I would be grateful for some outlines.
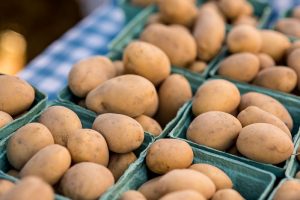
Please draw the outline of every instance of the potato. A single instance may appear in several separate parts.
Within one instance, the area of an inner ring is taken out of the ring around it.
[[[234,19],[238,17],[242,12],[244,8],[244,0],[220,0],[219,2],[219,6],[221,10],[228,19]]]
[[[202,61],[196,61],[194,62],[190,65],[189,65],[188,69],[194,72],[202,74],[200,73],[202,73],[206,70],[207,66],[207,63],[206,63]]]
[[[205,200],[207,199],[203,197],[203,195],[193,190],[184,190],[180,191],[172,192],[166,195],[159,199],[160,200],[183,200],[181,199],[190,200]]]
[[[69,87],[73,94],[79,97],[84,97],[92,90],[107,80],[115,76],[117,72],[112,62],[107,58],[103,56],[94,56],[81,60],[74,65],[69,73],[68,79],[68,83]]]
[[[159,139],[151,145],[147,153],[146,160],[147,167],[152,171],[158,174],[164,174],[174,169],[181,169],[186,168],[190,166],[193,160],[193,152],[191,147],[184,141],[177,139]],[[176,149],[176,151],[173,150]]]
[[[120,178],[129,166],[131,164],[135,161],[137,160],[137,159],[136,155],[132,152],[128,152],[130,153],[121,154],[111,153],[110,156],[108,167],[108,168],[112,173],[116,181]]]
[[[229,56],[222,61],[221,60],[220,66],[217,73],[225,77],[244,82],[249,82],[254,79],[257,74],[259,70],[259,60],[256,55],[255,55],[251,53],[245,53],[237,53]]]
[[[290,92],[296,87],[297,83],[297,75],[295,71],[294,70],[284,66],[278,66],[267,69],[263,70],[264,71],[259,72],[255,79],[254,78],[253,84],[263,87],[289,93]]]
[[[300,171],[298,171],[295,176],[296,179],[300,179]]]
[[[267,54],[263,53],[259,53],[258,55],[257,53],[257,56],[259,60],[260,66],[260,70],[263,70],[268,68],[273,67],[276,65],[275,62],[272,57]]]
[[[243,94],[241,98],[241,102],[239,106],[239,110],[241,111],[245,109],[250,106],[256,106],[263,110],[272,114],[277,117],[285,123],[289,129],[290,130],[292,130],[293,126],[293,120],[290,115],[288,111],[286,109],[280,102],[273,98],[264,94],[259,93],[255,92],[249,92],[244,94]]]
[[[210,178],[203,174],[194,170],[188,169],[175,169],[163,176],[158,180],[160,187],[161,194],[167,194],[172,192],[190,189],[200,193],[201,194],[207,199],[210,199],[216,191],[216,187]]]
[[[254,106],[250,106],[248,107],[242,111],[241,111],[237,117],[240,122],[241,122],[243,128],[251,124],[258,123],[266,123],[271,124],[279,128],[284,132],[291,138],[292,138],[291,132],[290,131],[286,125],[280,119],[274,115],[259,108],[259,107]]]
[[[223,190],[219,190],[213,195],[212,200],[244,200],[244,199],[236,190],[232,189],[221,189]]]
[[[295,200],[299,199],[300,193],[300,182],[296,180],[288,180],[284,182],[276,192],[274,196],[273,200]]]
[[[125,192],[124,192],[120,198],[120,200],[147,200],[140,192],[132,190],[130,190]]]
[[[66,146],[69,135],[73,133],[75,131],[73,130],[81,129],[82,125],[80,120],[76,113],[69,109],[65,107],[61,106],[52,106],[48,108],[41,114],[41,115],[38,121],[49,129],[54,138],[54,142],[63,146]]]
[[[218,111],[211,111],[201,114],[195,118],[189,126],[186,135],[187,139],[192,141],[198,144],[203,145],[219,150],[224,151],[230,147],[234,144],[237,137],[242,128],[242,126],[238,120],[233,116],[227,113]]]
[[[66,148],[62,146],[55,144],[53,144],[45,147],[39,151],[26,163],[22,169],[19,174],[21,178],[33,175],[33,176],[37,176],[41,178],[48,183],[52,185],[53,185],[59,181],[59,180],[71,165],[71,158],[70,154]]]
[[[252,4],[247,1],[244,1],[241,12],[240,11],[240,15],[245,16],[249,16],[253,15],[254,11],[254,6],[253,8]]]
[[[134,119],[143,127],[143,129],[144,131],[149,133],[155,136],[157,136],[161,134],[162,130],[162,129],[159,123],[155,120],[145,115],[142,115]]]
[[[114,62],[113,60],[113,64],[115,68],[116,72],[116,76],[119,76],[124,74],[125,70],[124,66],[123,61],[119,60],[115,60]]]
[[[49,185],[39,178],[37,177],[30,176],[23,179],[16,184],[16,186],[11,189],[1,197],[1,200],[29,200],[27,199],[34,200],[40,200],[42,196],[42,200],[52,200],[55,198],[53,189]]]
[[[5,126],[9,124],[9,123],[13,121],[13,119],[9,114],[2,111],[0,111],[0,129]]]
[[[196,59],[197,53],[197,49],[195,40],[191,34],[187,29],[182,26],[178,25],[174,25],[168,26],[160,24],[152,24],[145,28],[140,37],[141,40],[152,44],[160,48],[169,58],[172,65],[179,67],[183,67],[191,63]]]
[[[127,153],[132,151],[140,147],[143,142],[144,138],[144,132],[142,126],[135,120],[125,115],[119,114],[110,113],[106,113],[98,116],[95,120],[93,124],[92,128],[97,131],[103,135],[108,145],[109,150],[118,153]]]
[[[114,178],[111,172],[105,167],[101,165],[95,163],[87,162],[83,162],[74,165],[65,173],[60,183],[61,188],[62,190],[62,194],[73,199],[94,199],[98,198],[114,184]]]
[[[279,32],[272,30],[262,30],[260,31],[262,40],[262,44],[260,52],[263,53],[265,53],[269,55],[273,58],[275,62],[280,62],[283,57],[285,53],[290,46],[291,44],[288,37]]]
[[[158,107],[158,96],[156,90],[154,86],[151,82],[144,78],[140,76],[136,75],[125,75],[113,78],[107,81],[90,92],[86,98],[86,102],[87,108],[99,114],[106,113],[118,113],[130,116],[131,117],[136,117],[144,114],[151,117],[155,114]]]
[[[287,60],[288,66],[294,70],[295,70],[296,73],[298,78],[297,85],[298,91],[300,88],[300,62],[299,64],[300,58],[300,49],[296,49],[292,51],[289,55]]]
[[[193,23],[197,15],[197,7],[195,3],[196,2],[191,1],[173,0],[157,0],[158,4],[159,14],[160,12],[161,17],[166,23],[173,24],[178,24],[186,26],[191,26]]]
[[[296,8],[295,6],[292,12],[292,17],[300,19],[300,6],[296,6]]]
[[[228,81],[220,79],[212,80],[207,81],[199,87],[196,93],[192,103],[192,110],[194,115],[197,116],[205,112],[212,111],[221,111],[229,113],[233,112],[238,106],[240,102],[240,94],[238,88],[232,83]]]
[[[136,42],[132,42],[125,48],[123,56],[123,61],[125,69],[125,73],[130,74],[136,74],[142,76],[146,78],[150,81],[156,86],[158,85],[165,79],[169,76],[171,70],[170,61],[165,53],[157,47],[149,43],[138,41],[134,41]]]
[[[74,131],[74,133],[70,135],[68,140],[67,143],[67,147],[71,155],[71,156],[73,163],[86,162],[92,162],[103,165],[103,166],[107,166],[109,161],[109,152],[107,144],[104,138],[101,134],[96,131],[89,129],[78,129]]]
[[[184,76],[177,74],[172,74],[164,81],[160,87],[158,92],[159,98],[159,107],[156,116],[157,121],[164,127],[164,126],[174,118],[175,118],[178,111],[184,104],[187,101],[192,98],[192,92],[191,87],[188,81]]]
[[[132,4],[143,7],[145,7],[149,5],[153,4],[157,2],[157,0],[131,0]]]
[[[197,17],[193,34],[196,40],[198,56],[199,59],[206,62],[209,61],[217,55],[221,48],[225,37],[225,24],[222,18],[219,14],[214,8],[208,7],[204,7],[199,10],[199,12],[198,17]]]
[[[21,169],[29,159],[33,156],[40,150],[49,145],[54,144],[54,140],[50,132],[47,127],[42,124],[38,123],[29,123],[16,131],[9,139],[7,145],[7,158],[10,164],[16,169]]]
[[[208,177],[212,180],[216,187],[216,190],[219,190],[227,188],[232,188],[233,186],[233,184],[231,180],[226,173],[225,173],[220,169],[212,165],[203,163],[198,163],[200,164],[194,164],[189,167],[189,169],[192,169],[202,173]]]
[[[294,41],[291,45],[289,49],[287,50],[286,55],[288,56],[296,49],[300,48],[300,40],[296,40],[298,41]]]
[[[287,134],[280,129],[273,125],[265,123],[257,123],[246,126],[242,129],[238,137],[236,144],[239,152],[243,155],[253,160],[264,163],[271,164],[278,164],[288,159],[292,155],[294,148],[294,146],[291,140],[287,135]]]
[[[232,53],[246,52],[257,53],[260,51],[262,44],[262,40],[260,34],[260,33],[255,27],[248,25],[238,25],[240,26],[235,26],[229,33],[226,42],[228,46],[229,51]]]
[[[286,18],[278,20],[275,26],[275,30],[276,30],[285,34],[289,36],[296,37],[300,37],[300,23],[299,19],[289,18]]]
[[[258,22],[257,23],[257,19],[254,17],[249,16],[245,15],[241,15],[243,16],[239,16],[233,23],[234,26],[243,25],[247,25],[251,26],[256,27]]]
[[[30,85],[25,81],[17,77],[9,75],[0,75],[0,111],[6,112],[7,113],[12,116],[20,114],[30,108],[35,98],[35,92],[32,86]]]
[[[148,200],[157,200],[161,196],[160,191],[160,185],[158,184],[158,180],[162,177],[160,176],[155,178],[154,178],[146,182],[139,187],[138,191],[142,193],[146,198]]]
[[[15,184],[10,181],[4,179],[0,179],[0,198],[4,196],[3,195],[13,188],[15,185]]]

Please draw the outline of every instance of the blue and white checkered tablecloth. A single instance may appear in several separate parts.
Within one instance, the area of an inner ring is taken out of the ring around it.
[[[93,55],[103,55],[108,52],[107,45],[116,35],[122,28],[124,24],[124,16],[121,10],[116,5],[115,1],[108,1],[108,3],[103,5],[95,10],[95,11],[66,33],[58,40],[52,44],[41,54],[28,64],[28,65],[23,71],[19,73],[20,77],[28,81],[40,90],[49,95],[49,99],[51,100],[55,99],[57,94],[67,83],[67,76],[73,64],[80,59]],[[274,9],[272,17],[274,19],[277,17],[279,12],[287,9],[297,4],[300,4],[300,0],[270,0]]]

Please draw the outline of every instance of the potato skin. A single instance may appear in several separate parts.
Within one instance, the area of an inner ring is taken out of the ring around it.
[[[17,77],[9,75],[0,75],[0,110],[9,114],[9,115],[14,116],[20,114],[25,111],[29,109],[33,102],[35,98],[35,92],[32,86],[25,81]]]
[[[146,198],[148,200],[154,200],[159,199],[159,198],[161,195],[159,189],[160,191],[160,185],[158,184],[158,180],[162,177],[160,176],[155,178],[154,178],[146,182],[139,187],[138,191],[142,193]]]
[[[239,152],[245,156],[253,160],[264,163],[271,164],[278,164],[286,160],[290,157],[294,150],[294,146],[290,138],[280,129],[273,125],[265,123],[257,123],[246,126],[242,129],[238,137],[236,144]]]
[[[238,120],[233,116],[227,113],[218,111],[209,111],[198,116],[194,119],[188,128],[186,135],[187,139],[192,141],[198,144],[207,146],[219,150],[224,151],[233,145],[239,133],[242,128],[242,126]]]
[[[275,62],[272,57],[267,54],[263,53],[259,53],[257,56],[259,60],[260,64],[260,70],[262,70],[275,66]]]
[[[160,125],[156,120],[149,117],[145,115],[142,115],[134,119],[143,127],[143,128],[145,132],[147,132],[155,136],[157,136],[161,134],[162,130],[161,126]]]
[[[291,18],[286,18],[278,20],[275,26],[275,30],[276,30],[280,32],[285,34],[286,35],[294,37],[300,37],[300,24],[299,19]]]
[[[13,119],[9,114],[2,111],[0,111],[0,129],[8,124],[13,121]]]
[[[116,76],[116,70],[112,62],[107,58],[103,56],[94,56],[81,60],[74,65],[69,73],[68,79],[68,83],[69,87],[73,94],[79,97],[85,97],[91,90],[95,88],[99,85],[112,77]]]
[[[253,82],[253,84],[263,87],[289,93],[290,92],[296,87],[297,83],[297,75],[295,71],[294,70],[287,67],[281,66],[278,66],[267,69],[266,69],[258,73],[256,77]]]
[[[19,129],[12,135],[8,141],[7,146],[7,157],[10,164],[16,169],[20,170],[32,156],[33,156],[40,150],[49,145],[54,144],[54,140],[51,133],[45,125],[38,123],[29,123]]]
[[[257,74],[259,70],[259,59],[254,54],[250,53],[237,53],[232,55],[231,55],[224,59],[220,64],[218,71],[219,74],[225,77],[244,82],[249,82],[253,80]]]
[[[162,200],[183,200],[181,199],[190,200],[205,200],[207,199],[203,197],[203,195],[193,190],[184,190],[180,191],[172,192],[166,195],[159,199]]]
[[[26,163],[22,169],[19,174],[21,178],[33,175],[33,176],[37,176],[41,178],[46,182],[52,185],[58,182],[59,180],[71,165],[71,158],[70,154],[66,148],[62,146],[55,144],[53,144],[45,147],[39,151]]]
[[[142,127],[137,121],[132,118],[121,114],[107,113],[98,116],[95,120],[93,124],[92,128],[98,132],[103,135],[108,145],[109,150],[118,153],[127,153],[132,151],[138,148],[143,143],[144,137],[144,132]]]
[[[241,111],[245,109],[250,106],[256,106],[265,111],[270,113],[274,115],[284,122],[291,131],[293,128],[293,120],[291,116],[287,110],[280,102],[273,98],[264,94],[259,93],[255,92],[249,92],[244,94],[243,94],[241,98],[241,102],[239,106],[239,110]]]
[[[80,199],[94,199],[98,198],[109,188],[114,184],[114,179],[112,173],[105,167],[101,165],[95,163],[87,162],[83,162],[75,165],[70,168],[64,175],[60,183],[61,188],[64,195],[71,198],[75,200]]]
[[[16,185],[12,182],[4,179],[0,179],[0,198],[3,198],[1,197]]]
[[[298,78],[297,84],[297,88],[300,89],[300,62],[299,64],[300,60],[300,49],[296,49],[292,51],[289,55],[287,60],[288,66],[294,70],[295,70],[296,73]]]
[[[218,191],[213,195],[212,200],[244,200],[244,199],[236,190],[232,189],[223,189]]]
[[[86,162],[91,162],[103,165],[103,166],[107,166],[109,161],[109,152],[107,144],[104,138],[101,134],[96,131],[89,129],[79,129],[74,131],[74,133],[69,136],[67,143],[67,147],[71,155],[73,163]]]
[[[220,111],[230,113],[234,111],[238,106],[240,102],[240,93],[237,87],[232,83],[228,81],[220,79],[212,80],[207,81],[202,85],[198,89],[193,100],[192,105],[192,110],[194,115],[197,116],[205,112],[212,111]]]
[[[299,198],[300,194],[300,182],[296,180],[288,180],[281,185],[281,186],[276,192],[273,199],[276,200],[290,200],[295,199],[295,200]]]
[[[158,174],[164,174],[174,169],[179,169],[186,168],[190,166],[193,160],[193,152],[191,147],[185,142],[181,140],[175,139],[160,139],[153,143],[150,147],[147,153],[146,159],[146,163],[149,169],[154,172]],[[176,149],[176,152],[171,149]]]
[[[120,200],[148,200],[139,192],[134,190],[130,190],[125,192],[124,192],[120,198]]]
[[[220,0],[219,3],[219,7],[225,16],[229,19],[234,19],[238,17],[243,12],[241,12],[244,8],[244,1],[242,0]]]
[[[87,108],[99,114],[108,113],[117,113],[127,115],[131,117],[136,117],[144,114],[150,117],[154,115],[158,107],[158,96],[156,90],[154,86],[150,81],[143,77],[136,75],[124,75],[117,77],[113,78],[107,81],[93,90],[87,95],[86,102]]]

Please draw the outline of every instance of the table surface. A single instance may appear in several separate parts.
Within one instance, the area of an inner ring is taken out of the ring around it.
[[[109,43],[120,31],[124,25],[124,16],[122,10],[117,7],[116,0],[108,1],[92,13],[63,35],[63,36],[53,43],[38,56],[28,64],[26,68],[17,75],[26,80],[30,83],[49,96],[49,100],[54,100],[61,89],[67,85],[67,77],[72,65],[81,59],[94,55],[105,55],[108,51],[107,46]],[[271,19],[273,21],[281,14],[279,13],[296,5],[300,4],[300,0],[271,0],[269,1],[273,8],[273,11]]]

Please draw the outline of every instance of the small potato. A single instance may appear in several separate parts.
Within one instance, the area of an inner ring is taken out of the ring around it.
[[[159,199],[160,200],[191,200],[206,200],[203,195],[193,190],[184,190],[180,191],[172,192],[166,195]]]
[[[41,178],[48,183],[52,185],[53,185],[59,181],[59,180],[71,165],[71,158],[70,154],[66,148],[62,146],[55,144],[54,144],[46,147],[45,147],[36,153],[25,165],[20,172],[20,177],[23,178],[29,176],[37,176]]]
[[[245,200],[236,190],[232,189],[221,189],[223,190],[218,190],[213,196],[211,200]]]
[[[235,26],[242,25],[247,25],[251,26],[256,27],[258,22],[257,23],[257,19],[254,17],[243,15],[239,17],[233,22],[234,27]]]
[[[230,52],[233,53],[246,52],[257,53],[260,51],[262,44],[262,40],[259,32],[255,27],[248,25],[238,25],[240,26],[235,26],[230,32],[228,35],[226,42],[228,46]]]
[[[202,61],[196,61],[194,62],[190,65],[189,65],[188,69],[194,72],[199,73],[200,73],[200,74],[204,72],[207,67],[207,63],[206,63]]]
[[[255,55],[251,53],[238,53],[231,55],[223,60],[220,64],[218,71],[219,74],[225,77],[244,82],[249,82],[254,79],[257,74],[259,70],[259,60],[256,55]]]
[[[146,160],[147,167],[152,171],[158,174],[164,174],[174,169],[181,169],[186,168],[190,166],[193,160],[193,152],[191,147],[185,142],[181,140],[177,139],[160,139],[153,143],[150,147],[147,153]],[[173,150],[176,149],[176,151]]]
[[[143,77],[136,75],[124,75],[117,77],[113,78],[100,85],[89,93],[86,99],[87,108],[99,114],[108,113],[118,113],[130,116],[131,117],[136,117],[144,114],[151,117],[155,114],[158,107],[158,96],[156,90],[154,86],[150,81]]]
[[[200,163],[198,164],[194,164],[189,167],[189,169],[192,169],[202,173],[209,177],[214,183],[216,187],[216,190],[219,190],[227,188],[232,188],[233,186],[233,184],[231,180],[225,172],[224,172],[220,169],[214,166],[209,164]]]
[[[260,65],[260,69],[261,71],[268,68],[273,67],[276,65],[276,64],[272,57],[267,54],[261,53],[260,52],[257,56],[259,60]]]
[[[198,144],[203,145],[219,150],[224,151],[234,144],[238,135],[242,128],[241,123],[233,116],[229,114],[224,112],[214,111],[211,111],[198,115],[192,122],[188,128],[186,135],[187,139],[192,141]]]
[[[262,44],[260,52],[263,53],[265,53],[269,55],[273,58],[275,62],[277,62],[281,61],[281,60],[285,54],[285,53],[289,48],[291,45],[291,44],[288,37],[281,33],[273,30],[261,30],[260,32],[262,40]]]
[[[240,16],[240,15],[243,10],[245,5],[244,4],[244,0],[220,0],[219,2],[219,6],[221,10],[228,19],[234,19]]]
[[[29,123],[16,131],[9,139],[7,145],[7,157],[10,164],[16,169],[20,170],[26,163],[29,160],[40,150],[49,145],[54,144],[54,140],[50,132],[47,127],[42,124],[38,123]]]
[[[95,57],[91,57],[81,60],[74,65],[71,70],[68,77],[68,83],[69,87],[73,94],[74,94],[79,97],[84,97],[92,90],[107,80],[115,76],[116,76],[116,70],[114,67],[113,63],[107,58],[103,56],[93,56]]]
[[[119,76],[124,74],[125,70],[123,62],[124,61],[116,60],[112,62],[114,63],[113,64],[115,68],[116,72],[116,76]]]
[[[289,93],[290,92],[296,87],[297,83],[297,75],[295,71],[294,70],[284,66],[277,66],[267,69],[266,69],[258,73],[256,77],[253,82],[253,84],[263,87]]]
[[[300,40],[296,40],[298,41],[294,41],[291,45],[289,49],[288,49],[286,53],[286,54],[288,58],[290,54],[295,50],[299,48],[300,48]]]
[[[137,159],[136,155],[132,152],[128,152],[130,153],[121,154],[111,153],[110,156],[108,167],[108,168],[112,173],[114,177],[115,181],[117,181],[123,174],[129,166],[131,164],[135,161],[137,160]]]
[[[107,166],[109,161],[109,152],[107,144],[104,138],[101,134],[96,131],[89,129],[79,129],[74,131],[74,133],[69,136],[67,143],[67,147],[71,155],[73,163],[86,162],[91,162],[103,165],[103,166]]]
[[[237,87],[232,83],[228,81],[220,79],[212,80],[207,81],[202,85],[198,89],[192,103],[192,110],[194,115],[197,116],[205,112],[212,111],[220,111],[230,113],[234,111],[238,106],[240,102],[240,93]]]
[[[255,92],[249,92],[242,95],[241,102],[239,106],[239,110],[241,111],[245,109],[250,106],[256,106],[263,110],[272,114],[277,117],[285,123],[289,129],[290,130],[294,129],[293,128],[293,120],[291,116],[284,106],[278,101],[275,99],[267,95]]]
[[[292,12],[292,17],[299,19],[300,19],[300,6],[296,6],[296,8],[295,6]]]
[[[286,180],[288,181],[284,182],[276,192],[274,196],[273,200],[295,200],[299,199],[300,193],[300,182],[296,180]]]
[[[241,123],[243,127],[245,127],[251,124],[258,123],[266,123],[271,124],[279,128],[284,132],[291,138],[292,138],[291,132],[290,131],[286,125],[277,117],[268,112],[267,112],[263,110],[258,107],[254,106],[250,106],[246,108],[246,109],[239,113],[239,114],[237,117],[238,119]]]
[[[300,62],[299,64],[300,60],[300,49],[296,49],[294,50],[289,54],[287,62],[289,67],[293,69],[296,73],[298,78],[297,84],[297,88],[300,89]]]
[[[108,145],[109,150],[118,153],[127,153],[132,151],[140,147],[143,142],[144,138],[144,132],[142,127],[137,121],[132,118],[121,114],[107,113],[98,116],[95,120],[93,124],[92,128],[98,132],[103,135]]]
[[[143,127],[145,133],[146,132],[147,132],[155,136],[157,136],[161,134],[162,130],[162,129],[159,123],[155,120],[145,115],[142,115],[134,119]]]
[[[9,124],[9,123],[13,121],[13,119],[9,114],[2,111],[0,111],[0,129],[5,126]]]
[[[158,7],[160,15],[163,20],[164,21],[169,24],[178,24],[186,26],[191,26],[193,23],[197,15],[197,7],[195,3],[195,2],[189,0],[185,1],[179,0],[157,0],[158,4]]]
[[[115,183],[114,178],[111,172],[105,167],[101,165],[95,163],[87,162],[83,162],[74,165],[65,173],[60,183],[63,195],[75,200],[80,199],[97,199]]]
[[[192,98],[192,90],[190,85],[188,81],[184,76],[177,74],[172,74],[164,81],[160,87],[158,92],[159,98],[159,107],[156,116],[157,121],[164,127],[164,126],[174,118],[175,118],[178,111],[184,104],[186,102],[190,99]]]
[[[131,190],[128,191],[123,193],[119,200],[147,200],[143,195],[143,194],[137,191]]]
[[[236,144],[239,152],[243,155],[253,160],[264,163],[271,164],[278,164],[288,159],[292,155],[294,148],[294,146],[291,140],[287,135],[287,134],[280,129],[273,125],[265,123],[257,123],[246,126],[242,129],[238,137]]]
[[[129,44],[124,51],[123,60],[124,65],[126,74],[136,74],[142,76],[146,78],[150,81],[156,86],[158,85],[165,79],[169,76],[171,69],[170,61],[166,54],[159,48],[149,43],[138,41],[136,41]]]
[[[158,180],[162,177],[160,176],[155,178],[154,178],[146,182],[139,187],[138,191],[142,193],[146,198],[148,200],[158,200],[161,195],[159,189],[160,191],[160,185],[158,184]]]
[[[37,177],[32,176],[24,178],[16,184],[16,186],[11,189],[2,196],[1,195],[1,200],[40,200],[41,198],[44,200],[51,200],[55,199],[54,192],[51,186],[46,183],[41,179]]]
[[[157,0],[131,0],[132,4],[139,6],[144,7],[148,6],[157,2]]]
[[[18,115],[27,110],[30,108],[35,98],[35,92],[33,87],[25,81],[17,77],[9,75],[0,75],[0,111],[6,112],[7,113],[12,116]]]
[[[296,37],[300,37],[300,23],[299,19],[291,18],[286,18],[278,20],[275,26],[275,30],[276,30],[285,34],[289,36]]]
[[[0,179],[0,198],[2,198],[5,193],[6,193],[14,187],[16,185],[12,182],[4,179]]]

